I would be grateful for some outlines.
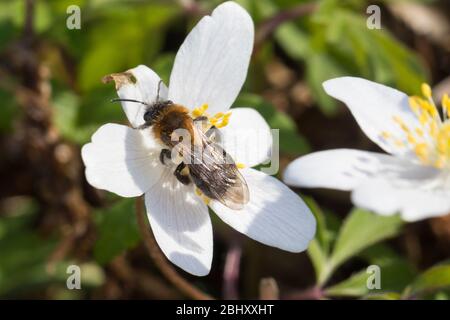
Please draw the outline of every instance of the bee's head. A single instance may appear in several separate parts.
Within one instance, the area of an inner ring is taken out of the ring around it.
[[[128,99],[116,98],[117,99],[112,99],[111,102],[123,102],[121,101],[139,103],[145,105],[147,108],[143,116],[143,121],[144,119],[145,124],[140,127],[145,128],[151,126],[155,121],[160,114],[163,109],[172,104],[173,104],[173,102],[169,100],[163,101],[158,101],[151,104],[145,102],[132,99]]]
[[[160,114],[162,110],[163,110],[168,106],[172,104],[172,102],[168,100],[166,101],[158,101],[152,104],[153,105],[148,105],[148,107],[143,116],[143,118],[145,122],[149,126],[153,124]]]

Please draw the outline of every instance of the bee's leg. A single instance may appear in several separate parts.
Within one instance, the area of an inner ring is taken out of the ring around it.
[[[165,162],[166,158],[169,159],[171,159],[171,151],[168,149],[162,149],[160,153],[160,154],[159,158],[161,163],[164,165],[166,164]]]
[[[183,162],[181,162],[177,167],[174,172],[175,177],[183,184],[186,185],[188,185],[191,181],[187,171],[188,169],[185,163]]]
[[[205,134],[208,138],[212,138],[210,137],[215,133],[217,133],[217,127],[215,126],[211,126],[205,133]]]

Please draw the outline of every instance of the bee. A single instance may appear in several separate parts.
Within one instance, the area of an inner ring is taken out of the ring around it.
[[[155,137],[164,147],[161,151],[159,159],[163,165],[167,165],[167,160],[172,160],[173,149],[177,148],[180,152],[181,161],[174,170],[174,174],[178,181],[185,185],[192,183],[209,199],[216,200],[233,210],[240,210],[249,200],[249,193],[247,183],[239,171],[235,162],[218,143],[218,131],[216,127],[208,125],[208,118],[204,116],[192,117],[188,108],[168,100],[164,101],[159,100],[159,87],[156,101],[152,104],[132,99],[115,99],[111,101],[126,101],[140,103],[147,107],[143,117],[145,123],[138,128],[142,130],[149,128],[153,131]],[[177,141],[177,133],[180,128],[186,131],[191,141],[183,141],[183,137]]]

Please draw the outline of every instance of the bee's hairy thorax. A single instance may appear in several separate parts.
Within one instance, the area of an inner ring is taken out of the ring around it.
[[[156,138],[160,140],[166,145],[172,147],[174,143],[171,136],[174,131],[181,128],[191,131],[192,125],[192,119],[189,114],[189,110],[183,106],[175,104],[169,101],[166,101],[158,103],[153,106],[150,123],[147,123],[152,126],[152,129]]]

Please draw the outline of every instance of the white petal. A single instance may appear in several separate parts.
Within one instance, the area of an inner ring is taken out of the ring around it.
[[[286,184],[294,186],[312,188],[326,188],[342,190],[350,190],[357,186],[364,179],[378,172],[387,166],[402,166],[404,162],[392,156],[378,153],[347,149],[338,149],[312,153],[295,160],[287,166],[283,176],[283,180]]]
[[[146,137],[143,132],[122,125],[112,124],[106,124],[99,128],[92,137],[92,142],[83,146],[82,151],[82,156],[86,169],[86,177],[89,183],[96,188],[110,191],[124,197],[133,197],[141,195],[151,187],[159,178],[162,172],[162,166],[158,163],[154,142],[150,137]]]
[[[197,276],[203,276],[209,273],[211,265],[213,248],[212,227],[207,207],[193,191],[192,186],[186,186],[181,184],[174,178],[173,171],[166,169],[160,182],[152,187],[145,195],[145,202],[148,216],[151,227],[157,241],[161,249],[170,261],[186,271]]]
[[[209,104],[209,113],[214,113],[227,110],[232,104],[237,96],[245,80],[251,53],[253,48],[254,32],[253,22],[247,12],[234,2],[227,2],[218,6],[213,12],[211,16],[204,17],[189,34],[177,53],[173,70],[170,78],[169,93],[169,99],[190,108],[198,107],[205,103]]]
[[[210,206],[222,220],[240,232],[245,234],[251,238],[267,245],[273,246],[291,252],[300,252],[306,249],[310,241],[314,236],[316,228],[316,224],[315,219],[309,209],[298,195],[293,192],[278,180],[259,171],[250,168],[241,171],[248,185],[250,194],[250,202],[241,210],[232,210],[215,201],[211,202]]]
[[[352,200],[355,205],[375,212],[384,215],[391,215],[396,213],[400,213],[405,221],[415,221],[432,217],[445,215],[450,213],[450,193],[442,189],[426,189],[416,184],[399,186],[394,179],[387,179],[383,177],[368,179],[354,190],[352,194]]]
[[[272,137],[269,125],[265,120],[256,110],[249,108],[234,108],[228,125],[220,130],[223,147],[232,157],[236,162],[240,162],[244,164],[248,167],[252,167],[262,163],[270,158],[272,143]]]
[[[150,105],[155,102],[158,96],[158,88],[159,90],[159,100],[167,100],[167,88],[156,73],[145,65],[140,65],[123,73],[114,74],[104,77],[105,81],[109,81],[114,80],[116,84],[116,89],[119,97],[123,99],[132,99],[150,104]],[[131,102],[122,102],[123,109],[131,125],[135,128],[145,123],[144,122],[143,116],[146,110],[147,106],[139,103]]]
[[[326,81],[323,84],[325,90],[328,94],[345,103],[349,108],[361,128],[368,137],[386,151],[392,154],[403,155],[410,153],[411,150],[406,147],[398,147],[390,140],[382,137],[382,132],[386,131],[390,133],[398,139],[406,142],[406,136],[398,124],[393,121],[394,116],[400,117],[406,125],[413,129],[419,126],[419,121],[410,108],[407,95],[395,89],[373,82],[361,78],[349,77],[343,77]]]

